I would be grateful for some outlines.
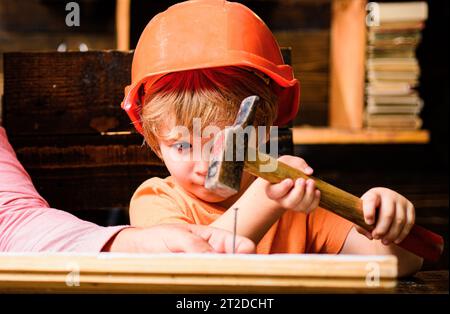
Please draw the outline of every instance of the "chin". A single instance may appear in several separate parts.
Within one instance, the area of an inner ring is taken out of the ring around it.
[[[223,197],[216,194],[208,190],[202,186],[198,186],[201,188],[196,187],[196,191],[194,194],[200,199],[206,202],[213,203],[214,203],[222,202],[228,198],[224,197]]]
[[[211,195],[207,195],[199,197],[200,198],[205,201],[211,203],[217,203],[225,201],[227,198],[222,197],[214,194],[209,194]]]

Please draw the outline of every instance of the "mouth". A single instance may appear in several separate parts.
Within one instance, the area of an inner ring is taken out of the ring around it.
[[[205,188],[204,184],[204,180],[202,183],[194,182],[192,182],[194,186],[197,186]]]
[[[193,180],[191,181],[192,183],[193,184],[197,186],[201,186],[204,187],[206,179],[206,177],[202,177],[204,178],[197,178],[197,180]]]

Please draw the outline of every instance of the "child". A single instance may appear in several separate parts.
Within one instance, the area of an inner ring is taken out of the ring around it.
[[[232,231],[234,226],[234,208],[239,208],[238,234],[252,239],[257,244],[257,253],[335,253],[358,254],[395,254],[399,259],[399,275],[409,274],[418,270],[423,262],[420,258],[396,246],[409,232],[414,222],[414,207],[406,198],[386,188],[373,188],[362,196],[366,223],[373,224],[376,209],[379,215],[372,233],[366,232],[348,221],[319,207],[320,193],[316,188],[313,180],[288,180],[272,185],[262,179],[244,173],[239,194],[226,199],[203,187],[208,167],[208,157],[198,160],[192,159],[194,142],[206,146],[211,138],[203,132],[193,133],[195,117],[199,119],[203,128],[213,125],[223,128],[233,123],[242,100],[249,95],[259,95],[261,101],[256,113],[255,125],[261,126],[282,125],[293,119],[297,113],[299,100],[299,83],[293,76],[291,68],[283,63],[278,45],[267,26],[251,11],[241,4],[218,0],[198,0],[179,3],[153,18],[143,32],[135,51],[132,70],[132,84],[127,87],[123,106],[139,132],[143,134],[148,144],[164,162],[171,175],[164,179],[152,178],[143,183],[133,195],[130,205],[130,224],[142,227],[165,223],[182,223],[208,225]],[[302,158],[283,155],[280,160],[311,175],[313,171]],[[187,127],[191,132],[187,135],[178,133],[179,126]]]

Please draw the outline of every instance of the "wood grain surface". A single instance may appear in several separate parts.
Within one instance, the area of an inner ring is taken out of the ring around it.
[[[315,254],[301,255],[287,254],[265,255],[181,254],[164,254],[142,255],[101,253],[97,255],[51,254],[12,254],[2,253],[0,257],[0,292],[58,292],[71,293],[92,292],[96,293],[107,292],[133,293],[140,292],[162,293],[219,292],[238,292],[247,293],[270,292],[336,292],[340,293],[357,292],[390,292],[396,287],[397,259],[391,256],[320,255]]]

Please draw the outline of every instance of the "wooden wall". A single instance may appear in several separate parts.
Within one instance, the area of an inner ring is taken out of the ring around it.
[[[115,37],[115,0],[102,1],[98,0],[79,0],[75,1],[80,5],[80,27],[68,27],[65,22],[66,16],[69,12],[65,10],[66,3],[71,1],[49,0],[30,0],[22,1],[0,0],[0,97],[3,92],[3,53],[15,51],[55,51],[62,42],[66,44],[67,50],[78,51],[80,44],[85,43],[90,50],[101,49],[112,49],[116,48]]]

